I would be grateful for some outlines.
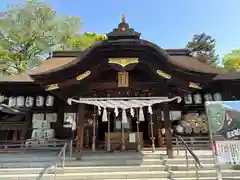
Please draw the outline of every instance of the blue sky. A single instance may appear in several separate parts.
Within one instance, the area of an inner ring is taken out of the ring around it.
[[[240,101],[227,101],[223,103],[226,105],[224,106],[227,106],[237,110],[240,110]]]
[[[163,48],[183,48],[191,38],[194,33],[205,32],[215,38],[217,42],[217,52],[222,56],[233,49],[240,48],[240,0],[44,0],[52,4],[53,8],[59,13],[80,16],[84,22],[82,29],[82,31],[87,31],[101,33],[107,33],[117,26],[121,19],[122,14],[126,14],[126,21],[136,30],[142,33],[142,38],[149,40],[157,44]],[[8,3],[21,2],[21,0],[1,0],[0,7],[0,11],[5,11]]]

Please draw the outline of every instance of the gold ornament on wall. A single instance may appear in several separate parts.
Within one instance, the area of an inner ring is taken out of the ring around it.
[[[199,84],[193,82],[189,82],[189,87],[197,89],[202,89],[199,85]]]
[[[59,88],[58,84],[49,84],[51,85],[47,85],[46,89],[44,90],[49,91],[55,90]]]
[[[157,70],[156,72],[158,72],[156,73],[166,79],[171,79],[171,75],[168,74],[161,70]]]
[[[109,64],[115,64],[119,65],[123,67],[125,67],[131,64],[135,64],[139,63],[139,58],[109,58],[108,61]]]
[[[91,71],[87,70],[89,71],[84,72],[84,73],[77,76],[76,79],[77,80],[79,81],[84,79],[90,75],[91,73]]]

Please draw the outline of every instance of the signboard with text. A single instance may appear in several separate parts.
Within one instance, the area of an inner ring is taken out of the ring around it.
[[[213,102],[205,102],[206,111],[208,119],[210,133],[214,146],[216,158],[218,164],[225,164],[240,165],[240,140],[238,140],[240,136],[240,101],[217,101]]]

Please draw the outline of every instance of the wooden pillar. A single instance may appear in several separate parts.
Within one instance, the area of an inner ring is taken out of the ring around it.
[[[161,130],[163,126],[162,127],[162,123],[161,110],[160,110],[156,112],[155,113],[155,127],[154,125],[155,129],[155,134],[157,142],[157,146],[159,147],[163,147],[163,140]]]
[[[32,113],[26,113],[25,118],[24,125],[22,129],[20,129],[20,135],[19,139],[22,140],[26,139],[27,136],[29,132],[29,129],[32,129]]]
[[[83,150],[83,144],[84,128],[84,104],[79,104],[77,110],[77,151],[79,152]]]
[[[164,122],[165,134],[166,142],[167,154],[169,158],[173,158],[173,154],[172,141],[171,123],[169,113],[169,105],[166,101],[164,104],[163,102],[163,108],[164,118]]]

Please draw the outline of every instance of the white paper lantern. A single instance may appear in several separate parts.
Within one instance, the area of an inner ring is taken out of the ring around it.
[[[53,138],[54,138],[55,134],[55,133],[54,129],[45,129],[44,132],[44,138],[48,139]]]
[[[193,103],[192,96],[191,94],[188,94],[184,96],[184,100],[185,104],[192,104]]]
[[[72,124],[72,131],[75,131],[76,129],[76,121],[74,120]]]
[[[195,104],[202,104],[202,98],[200,94],[194,94],[194,96],[193,96]]]
[[[28,107],[33,107],[34,103],[34,98],[29,96],[27,98],[26,96],[25,102],[25,106]]]
[[[19,107],[24,107],[24,103],[25,105],[24,101],[26,99],[22,96],[18,96],[16,102],[16,106]]]
[[[178,133],[182,133],[184,130],[184,128],[180,125],[179,124],[176,128],[176,130]]]
[[[4,101],[5,99],[5,97],[4,96],[0,94],[0,103]]]
[[[38,107],[42,107],[44,104],[44,97],[40,96],[37,96],[36,99],[36,106]]]
[[[16,105],[16,97],[10,97],[9,99],[8,106],[11,107],[15,107]]]
[[[54,97],[49,95],[49,96],[46,97],[46,106],[48,107],[53,106],[54,101]]]
[[[209,93],[205,94],[204,97],[205,101],[213,101],[213,98],[211,94]]]
[[[213,97],[215,101],[222,101],[222,95],[219,93],[214,93]]]

